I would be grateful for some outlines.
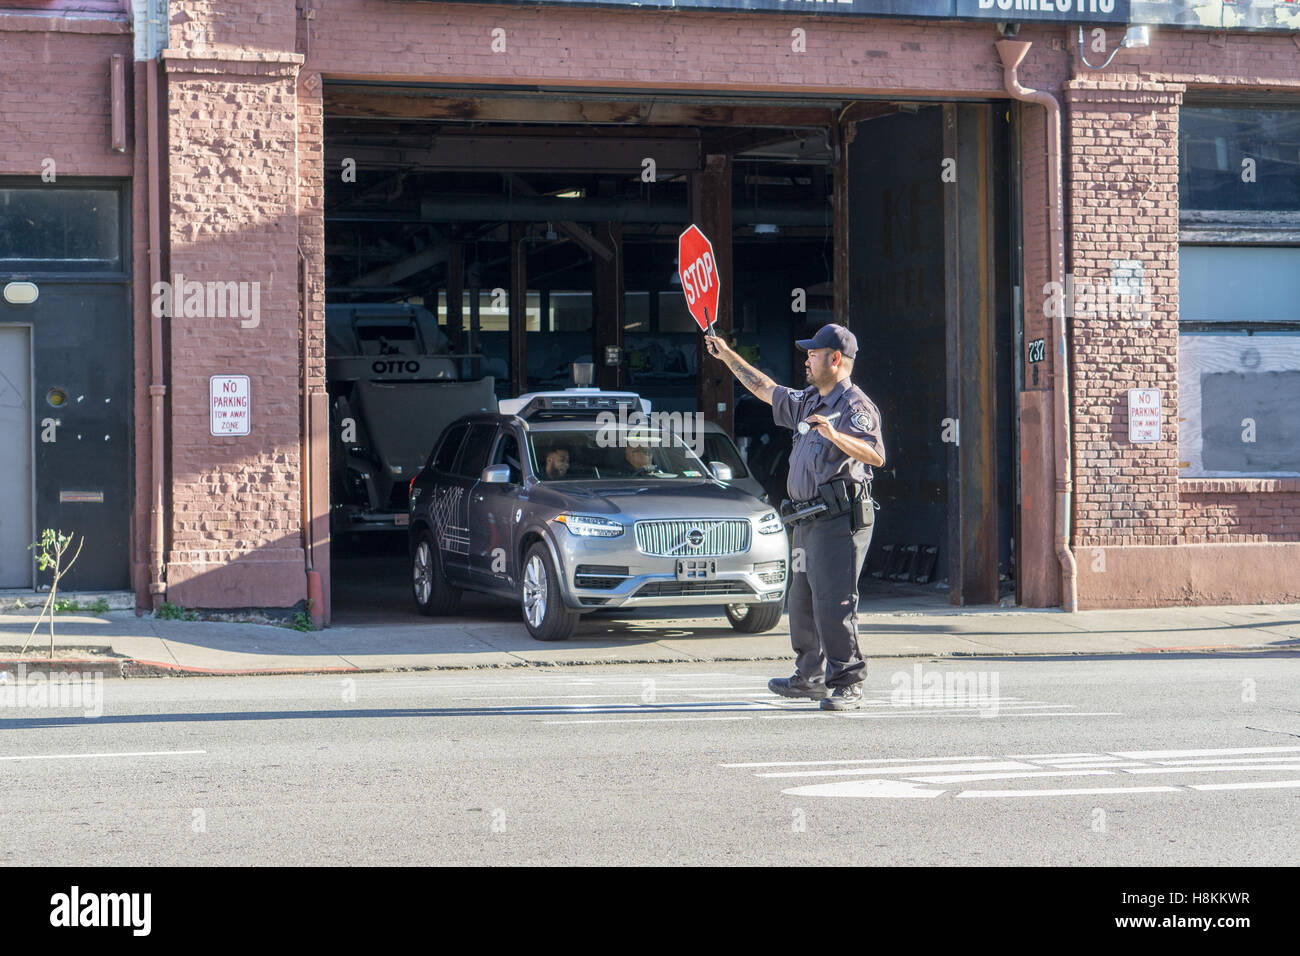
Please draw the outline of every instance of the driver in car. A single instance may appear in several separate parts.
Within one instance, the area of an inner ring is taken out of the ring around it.
[[[653,463],[653,450],[649,445],[635,444],[629,444],[626,449],[625,456],[628,465],[632,470],[633,476],[653,475],[659,473],[659,468]]]
[[[567,448],[560,447],[550,450],[546,457],[545,468],[546,478],[554,480],[564,479],[570,469],[570,454]]]

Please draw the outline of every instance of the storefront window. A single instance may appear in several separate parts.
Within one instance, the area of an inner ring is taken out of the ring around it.
[[[1211,108],[1191,106],[1180,110],[1180,202],[1182,209],[1243,211],[1256,210],[1300,210],[1300,109],[1252,108]]]
[[[121,245],[120,192],[114,189],[65,188],[46,184],[38,187],[0,188],[0,270],[11,272],[121,272],[123,268]]]

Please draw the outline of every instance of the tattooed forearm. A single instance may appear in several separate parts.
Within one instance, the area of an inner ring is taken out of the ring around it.
[[[775,383],[767,376],[753,368],[733,353],[726,357],[727,364],[743,386],[757,397],[770,404]]]

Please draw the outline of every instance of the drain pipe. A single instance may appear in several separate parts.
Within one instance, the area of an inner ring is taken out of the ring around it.
[[[165,471],[164,466],[164,398],[166,391],[163,374],[163,332],[161,315],[151,304],[150,337],[151,470],[150,563],[150,582],[151,604],[156,608],[161,602],[166,590],[163,548],[165,539],[164,518]],[[149,214],[148,227],[148,255],[151,296],[161,280],[161,231],[162,203],[160,179],[159,91],[158,84],[159,60],[155,56],[145,61],[146,86],[148,189]]]
[[[1070,548],[1070,533],[1072,494],[1072,462],[1069,402],[1068,355],[1064,309],[1059,307],[1052,319],[1053,366],[1054,443],[1056,482],[1055,547],[1061,570],[1062,610],[1073,613],[1077,610],[1077,562]],[[1005,90],[1015,99],[1042,106],[1047,110],[1049,220],[1050,256],[1049,277],[1057,289],[1064,289],[1064,220],[1062,174],[1062,120],[1060,103],[1052,93],[1028,89],[1018,82],[1017,70],[1031,46],[1030,42],[1003,39],[994,42],[1004,70]]]

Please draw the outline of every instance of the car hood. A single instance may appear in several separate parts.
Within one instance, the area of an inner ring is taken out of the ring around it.
[[[570,510],[595,515],[623,516],[636,520],[678,518],[753,518],[773,510],[739,488],[724,486],[712,481],[659,479],[641,480],[630,479],[625,481],[573,482],[548,483],[534,488],[530,497],[536,504],[562,511]]]

